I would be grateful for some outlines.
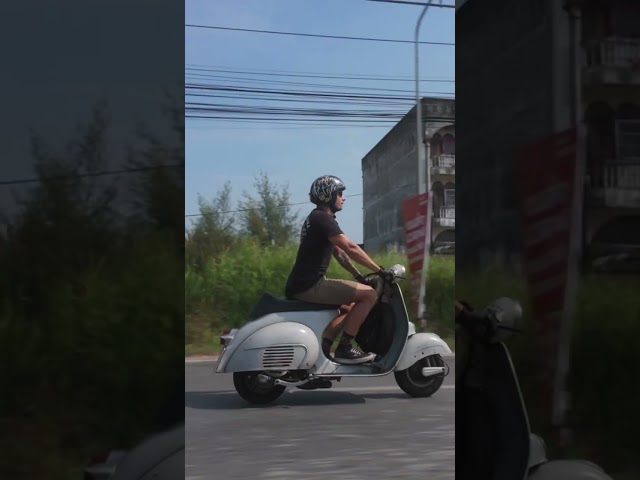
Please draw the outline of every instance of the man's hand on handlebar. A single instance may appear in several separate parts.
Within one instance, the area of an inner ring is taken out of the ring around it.
[[[360,274],[354,277],[354,279],[358,281],[360,283],[371,287],[375,289],[376,285],[376,279],[371,277],[365,277],[364,275]]]
[[[381,267],[376,273],[377,274],[382,278],[387,281],[390,282],[395,278],[395,274],[393,271],[385,269]]]

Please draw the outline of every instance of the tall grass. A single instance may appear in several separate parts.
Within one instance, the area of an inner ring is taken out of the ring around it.
[[[198,353],[212,353],[216,351],[216,341],[223,328],[238,327],[245,323],[251,310],[262,294],[268,292],[277,296],[284,296],[284,287],[297,252],[297,246],[275,247],[261,247],[249,240],[242,240],[235,246],[209,262],[199,271],[187,266],[185,273],[185,319],[186,333],[185,338],[187,354]],[[427,286],[428,330],[450,337],[453,330],[454,262],[453,258],[436,257],[431,260]],[[388,267],[396,263],[407,265],[406,256],[391,253],[373,256],[380,265]],[[351,279],[351,275],[333,260],[326,275],[331,278]],[[409,281],[405,281],[400,285],[408,303],[410,298]],[[367,273],[367,269],[361,268],[362,273]]]
[[[175,295],[175,285],[181,283],[182,260],[177,249],[163,246],[164,240],[149,237],[104,259],[102,264],[75,274],[75,278],[46,281],[46,294],[39,302],[47,314],[36,318],[27,316],[20,310],[24,307],[7,299],[0,305],[0,375],[4,386],[0,401],[0,448],[3,452],[0,468],[7,478],[47,478],[53,480],[82,477],[78,470],[92,454],[114,448],[129,448],[152,430],[158,414],[174,385],[182,375],[183,348],[175,341],[183,335],[182,300]]]
[[[636,382],[638,361],[636,348],[640,343],[640,303],[637,296],[640,291],[640,278],[631,276],[586,276],[579,282],[570,351],[571,368],[569,382],[572,400],[570,423],[574,430],[574,441],[569,453],[574,456],[580,456],[596,462],[613,472],[628,470],[640,476],[640,464],[636,453],[640,450],[640,411],[637,406],[640,395],[640,384]],[[456,280],[456,296],[479,308],[499,296],[507,296],[518,299],[523,304],[525,321],[525,334],[509,343],[534,430],[545,435],[551,435],[549,420],[543,416],[535,397],[538,393],[534,379],[535,374],[532,345],[533,330],[526,284],[523,277],[508,272],[495,270],[478,274],[459,275]]]

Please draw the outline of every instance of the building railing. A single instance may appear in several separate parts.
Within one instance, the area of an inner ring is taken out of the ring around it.
[[[432,156],[431,161],[432,167],[455,167],[455,154],[441,154],[439,155]]]
[[[592,188],[609,188],[632,189],[636,189],[640,188],[640,159],[634,162],[608,162],[595,168],[589,169],[590,184]]]
[[[640,39],[634,38],[613,37],[601,40],[592,43],[586,50],[586,56],[587,66],[631,67],[640,65]]]
[[[455,219],[455,206],[448,206],[446,207],[438,207],[434,209],[434,218],[453,219]]]

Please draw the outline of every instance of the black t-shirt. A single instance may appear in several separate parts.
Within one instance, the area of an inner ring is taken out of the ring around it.
[[[288,278],[285,289],[285,294],[289,299],[292,295],[306,291],[315,285],[327,271],[335,246],[330,242],[329,238],[343,233],[333,215],[319,209],[314,209],[306,219],[301,229],[300,244],[295,263]]]

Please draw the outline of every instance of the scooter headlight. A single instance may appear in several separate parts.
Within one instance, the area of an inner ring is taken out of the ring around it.
[[[508,338],[523,332],[523,328],[522,307],[518,301],[503,297],[496,300],[489,305],[486,310],[492,321],[494,330],[493,341],[504,341]]]
[[[389,270],[393,272],[394,276],[394,280],[393,281],[394,283],[398,283],[400,281],[405,279],[406,270],[404,266],[400,264],[397,264],[392,266]]]

